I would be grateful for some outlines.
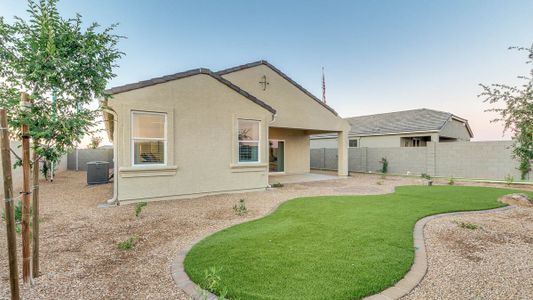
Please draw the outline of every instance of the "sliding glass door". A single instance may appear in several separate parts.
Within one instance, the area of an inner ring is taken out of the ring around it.
[[[284,172],[284,144],[285,142],[281,140],[269,140],[269,172],[272,173],[280,173]]]

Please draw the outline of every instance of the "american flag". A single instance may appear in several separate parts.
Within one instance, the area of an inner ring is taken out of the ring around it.
[[[324,67],[322,67],[322,100],[325,104],[326,102],[326,89],[325,80]]]

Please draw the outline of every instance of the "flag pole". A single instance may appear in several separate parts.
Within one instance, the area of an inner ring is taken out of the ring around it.
[[[326,89],[325,78],[324,67],[322,67],[322,100],[325,104],[326,102]]]

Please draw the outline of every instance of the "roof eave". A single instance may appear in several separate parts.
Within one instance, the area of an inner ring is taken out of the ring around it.
[[[112,88],[105,91],[105,93],[112,96],[113,95],[126,92],[167,82],[197,75],[202,74],[210,76],[258,105],[275,115],[276,111],[275,109],[263,101],[250,94],[221,76],[205,68],[199,68],[169,75],[153,78],[148,80],[140,81],[136,83],[128,84]]]

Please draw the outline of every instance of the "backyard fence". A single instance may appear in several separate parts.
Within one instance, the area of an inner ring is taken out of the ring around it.
[[[12,173],[13,187],[15,191],[19,191],[22,186],[22,182],[23,174],[22,167],[18,166],[17,168],[12,167]],[[18,160],[17,156],[21,158],[22,154],[21,141],[11,141],[10,144],[11,149],[18,155],[16,156],[11,152],[11,160],[13,164]],[[65,155],[55,167],[54,165],[55,173],[58,173],[67,169],[67,160]],[[0,180],[3,181],[3,176],[4,175],[0,174]],[[41,178],[45,177],[40,173]],[[1,191],[0,194],[4,194]]]
[[[104,161],[109,162],[109,168],[112,169],[113,167],[113,148],[101,148],[99,149],[77,149],[72,152],[68,154],[67,162],[67,166],[68,170],[87,171],[87,163],[93,161]]]
[[[479,179],[503,180],[510,176],[516,180],[520,180],[520,173],[518,169],[519,162],[512,158],[512,141],[491,141],[489,142],[459,142],[439,143],[429,142],[426,147],[365,148],[349,148],[349,172],[377,172],[381,170],[381,159],[386,158],[388,162],[388,172],[392,174],[401,174],[418,175],[425,173],[434,176]],[[321,148],[319,149],[311,149],[311,168],[337,170],[337,149]],[[528,175],[527,180],[531,180],[531,171]]]

